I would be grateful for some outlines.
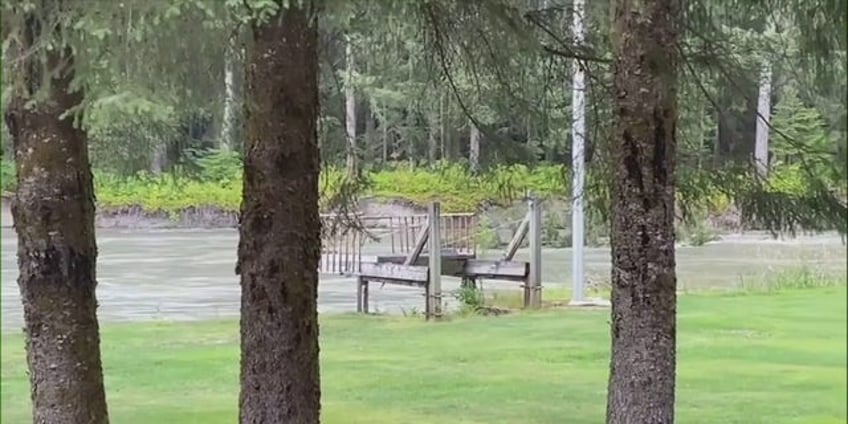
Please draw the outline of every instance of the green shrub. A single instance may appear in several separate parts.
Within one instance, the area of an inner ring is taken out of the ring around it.
[[[477,230],[476,239],[478,247],[484,249],[496,249],[502,246],[502,243],[499,236],[495,230],[493,222],[489,217],[484,214],[481,215],[477,221]]]
[[[485,298],[482,290],[474,286],[461,286],[457,291],[454,292],[454,297],[460,302],[460,311],[463,313],[478,313],[485,305]]]
[[[225,150],[211,150],[195,157],[193,161],[200,170],[200,179],[203,181],[221,183],[227,183],[241,180],[243,164],[241,157],[237,152]]]
[[[349,181],[343,168],[324,167],[318,184],[323,207],[327,208],[360,195],[385,200],[402,200],[417,206],[426,206],[430,201],[439,200],[445,212],[471,212],[490,205],[512,206],[529,192],[544,200],[547,218],[543,224],[544,243],[550,246],[570,246],[567,217],[569,204],[561,199],[571,190],[564,166],[545,165],[532,168],[523,165],[499,166],[475,176],[462,164],[442,163],[435,167],[413,167],[406,164],[398,164],[365,173],[361,181]],[[241,202],[242,179],[242,162],[238,153],[226,151],[210,151],[195,156],[191,163],[194,169],[191,173],[177,172],[155,176],[144,171],[126,176],[95,169],[95,189],[99,206],[109,208],[141,207],[146,210],[172,212],[191,207],[215,207],[229,211],[237,211]],[[720,213],[730,208],[730,199],[706,173],[693,172],[685,179],[686,195],[678,200],[695,214]],[[606,186],[598,183],[587,196],[586,244],[590,246],[602,244],[609,232],[608,217],[604,203]],[[795,166],[775,167],[771,180],[773,190],[795,193],[807,187],[801,171]],[[499,247],[501,243],[494,231],[492,223],[481,220],[479,239],[482,247]],[[15,191],[14,163],[5,159],[2,163],[2,190]],[[695,238],[702,238],[708,234],[695,234]]]
[[[702,246],[719,238],[718,234],[705,222],[705,219],[697,219],[690,222],[686,222],[679,225],[677,239],[686,243],[691,246]]]

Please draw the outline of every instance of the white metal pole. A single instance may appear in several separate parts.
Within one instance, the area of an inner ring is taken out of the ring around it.
[[[584,272],[584,207],[583,203],[585,171],[585,161],[584,157],[585,145],[585,71],[579,61],[575,59],[573,72],[572,103],[572,168],[573,172],[572,187],[572,244],[573,248],[572,261],[572,302],[584,302],[584,288],[585,281]],[[581,46],[584,41],[584,0],[574,0],[572,30],[575,46]]]

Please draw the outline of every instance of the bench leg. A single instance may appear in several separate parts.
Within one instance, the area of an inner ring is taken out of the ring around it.
[[[364,314],[369,314],[369,281],[364,279],[361,285],[362,295],[362,304]]]
[[[425,284],[425,320],[429,320],[433,314],[432,301],[429,284]]]
[[[363,277],[359,277],[357,281],[357,313],[363,313],[363,291],[364,281],[365,281]]]

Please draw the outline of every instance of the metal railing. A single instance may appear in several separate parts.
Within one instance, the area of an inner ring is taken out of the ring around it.
[[[321,260],[318,272],[332,274],[357,274],[363,261],[374,261],[379,256],[392,256],[407,255],[415,249],[418,239],[428,226],[428,215],[423,214],[400,216],[360,216],[350,219],[336,215],[322,215],[322,231]],[[476,254],[476,236],[477,216],[473,213],[442,214],[440,221],[442,238],[441,245],[443,250],[449,250],[457,254],[473,256]]]

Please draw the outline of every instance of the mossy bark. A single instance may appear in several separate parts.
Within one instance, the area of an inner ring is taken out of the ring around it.
[[[676,90],[677,45],[681,24],[681,5],[679,0],[617,0],[615,4],[612,39],[615,53],[614,76],[616,95],[616,122],[613,155],[616,172],[612,201],[612,349],[607,412],[607,423],[670,423],[674,422],[676,323],[676,293],[674,215],[674,164],[677,119]]]
[[[241,275],[241,366],[240,423],[288,423],[307,424],[319,422],[320,396],[317,303],[318,265],[320,254],[320,227],[318,197],[319,155],[316,125],[319,111],[318,84],[318,35],[316,11],[307,3],[288,2],[277,15],[252,28],[253,44],[247,60],[246,125],[243,201],[240,222],[237,272]]]
[[[99,329],[96,314],[96,263],[97,253],[94,228],[94,197],[85,132],[75,126],[69,110],[81,104],[84,93],[71,90],[73,75],[73,55],[69,48],[43,52],[36,49],[36,53],[20,56],[18,72],[19,82],[4,116],[13,140],[17,172],[17,187],[11,210],[18,238],[19,285],[24,311],[27,359],[30,376],[34,423],[75,423],[100,424],[108,422],[100,353]],[[37,20],[32,17],[26,19],[18,53],[27,52],[39,44],[40,30]],[[50,13],[49,4],[36,11]],[[39,60],[42,52],[47,60],[42,64]],[[49,75],[49,84],[44,84],[44,75]]]

